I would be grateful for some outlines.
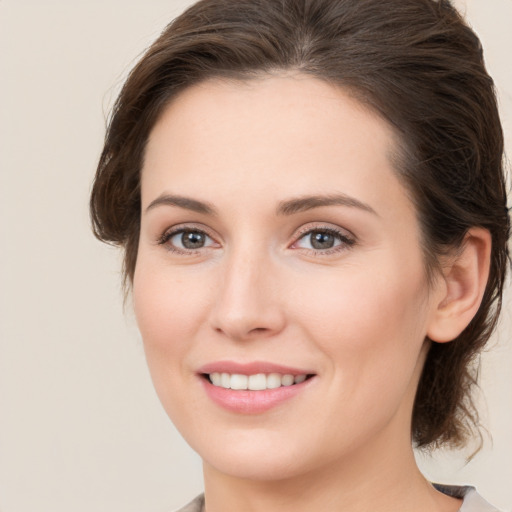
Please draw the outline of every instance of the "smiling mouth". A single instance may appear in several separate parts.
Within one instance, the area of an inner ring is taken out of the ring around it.
[[[301,374],[295,375],[291,374],[271,373],[260,373],[250,375],[214,372],[201,375],[214,386],[220,388],[236,390],[246,390],[259,391],[293,386],[302,383],[314,376],[312,374]]]

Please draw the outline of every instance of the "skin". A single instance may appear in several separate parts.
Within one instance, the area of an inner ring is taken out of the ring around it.
[[[428,288],[415,210],[393,168],[394,133],[388,124],[342,91],[314,78],[290,74],[263,77],[246,82],[208,81],[183,91],[166,109],[150,134],[141,180],[142,202],[141,235],[133,286],[135,311],[155,389],[168,415],[204,463],[207,511],[339,510],[350,511],[457,511],[461,502],[435,491],[417,470],[411,446],[410,427],[414,395],[428,347],[424,337],[432,331],[442,335],[439,310],[469,288],[459,280],[452,288],[449,278],[440,278]],[[300,394],[262,414],[247,415],[226,411],[209,399],[196,372],[203,365],[220,359],[238,362],[265,361],[306,369],[316,375]],[[312,195],[350,197],[349,201],[283,214],[276,211],[283,202]],[[180,249],[181,235],[163,238],[171,230],[184,228],[206,232],[205,246],[194,250]],[[342,233],[331,250],[313,249],[309,232],[327,228]],[[190,209],[191,203],[172,204],[161,199],[165,195],[185,197],[208,204],[215,213]],[[454,330],[446,312],[442,320]]]

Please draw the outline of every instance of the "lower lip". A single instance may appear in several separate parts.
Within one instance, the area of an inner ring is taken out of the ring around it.
[[[236,390],[228,389],[213,385],[205,378],[201,377],[204,389],[209,397],[213,402],[227,410],[241,414],[258,414],[263,413],[271,409],[296,396],[305,390],[310,384],[314,377],[311,377],[302,383],[289,386],[282,386],[278,388],[257,391],[247,390]]]

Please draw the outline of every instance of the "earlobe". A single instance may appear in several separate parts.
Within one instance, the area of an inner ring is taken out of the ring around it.
[[[466,328],[477,312],[484,294],[489,274],[491,246],[491,236],[488,230],[474,227],[469,230],[460,249],[453,255],[449,257],[442,270],[440,292],[437,297],[429,324],[427,334],[432,341],[439,342],[447,342],[453,340]]]

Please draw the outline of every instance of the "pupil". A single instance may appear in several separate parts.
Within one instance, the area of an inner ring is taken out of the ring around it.
[[[197,232],[184,232],[182,236],[182,243],[185,248],[190,249],[195,249],[203,247],[205,242],[205,238],[204,234]]]
[[[329,233],[321,232],[316,232],[311,235],[311,244],[313,248],[318,249],[328,249],[333,247],[335,240],[333,235]]]

